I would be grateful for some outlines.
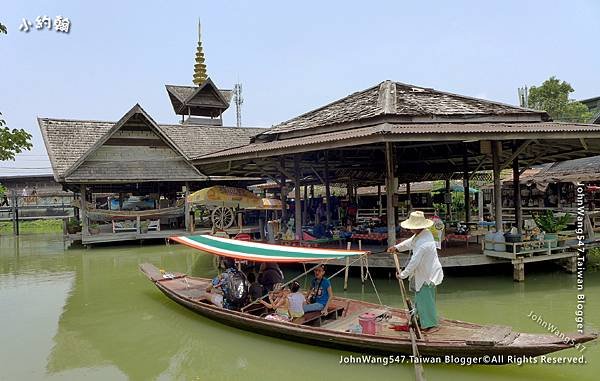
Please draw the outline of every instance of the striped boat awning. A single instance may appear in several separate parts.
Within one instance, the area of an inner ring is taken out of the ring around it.
[[[292,247],[248,241],[243,241],[207,235],[197,235],[195,236],[180,236],[170,237],[170,239],[185,245],[207,252],[217,255],[238,259],[260,262],[306,262],[331,259],[337,259],[352,256],[364,255],[370,253],[367,251],[361,251],[334,249]]]

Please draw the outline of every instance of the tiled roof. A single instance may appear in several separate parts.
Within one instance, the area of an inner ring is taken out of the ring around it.
[[[275,126],[264,132],[264,136],[279,134],[295,131],[314,129],[325,126],[368,120],[375,117],[387,115],[406,118],[409,123],[413,117],[462,117],[524,115],[539,116],[547,121],[548,117],[545,112],[528,109],[491,101],[464,96],[392,81],[385,81],[377,85],[362,91],[355,93],[322,107],[306,113]],[[310,130],[306,133],[319,133]]]

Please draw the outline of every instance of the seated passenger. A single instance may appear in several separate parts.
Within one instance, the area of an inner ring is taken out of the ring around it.
[[[275,284],[283,282],[283,274],[277,263],[266,262],[268,263],[262,263],[260,269],[259,273],[258,278],[259,283],[263,286],[263,291],[266,295],[266,293],[272,291]]]
[[[289,301],[288,297],[290,293],[288,288],[284,288],[283,284],[279,283],[274,286],[273,291],[269,293],[269,298],[270,302],[267,302],[261,299],[260,302],[266,307],[270,309],[274,309],[276,313],[268,314],[265,318],[269,320],[286,321],[291,321],[291,316],[289,310]]]
[[[303,309],[305,313],[315,311],[321,311],[322,315],[327,315],[328,305],[333,295],[330,281],[325,276],[325,265],[320,265],[314,269],[315,277],[311,284],[311,288],[306,299],[309,304],[304,305]]]
[[[214,305],[228,309],[236,310],[245,305],[248,298],[248,282],[244,273],[240,272],[235,268],[229,268],[212,280],[211,285],[208,286],[204,295],[205,298],[211,301]]]
[[[249,291],[250,301],[254,301],[262,297],[263,295],[263,288],[261,284],[257,282],[255,273],[254,272],[250,272],[247,276],[248,281],[250,285],[249,286]]]
[[[291,293],[288,295],[289,305],[289,312],[292,319],[304,316],[304,312],[303,308],[306,303],[305,296],[300,290],[300,284],[295,281],[291,284],[290,289]]]

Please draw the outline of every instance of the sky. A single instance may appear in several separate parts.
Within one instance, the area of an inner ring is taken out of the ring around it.
[[[238,80],[243,86],[242,122],[244,126],[268,127],[388,79],[511,104],[518,104],[517,89],[523,86],[539,85],[552,75],[570,83],[576,91],[571,95],[576,100],[600,96],[600,52],[598,48],[600,1],[378,1],[192,1],[5,1],[0,7],[0,22],[8,27],[8,35],[0,35],[0,112],[10,128],[24,128],[33,135],[33,149],[17,157],[16,161],[0,162],[0,176],[52,172],[36,118],[43,117],[116,121],[137,102],[159,123],[176,123],[179,119],[173,112],[164,84],[191,85],[199,19],[202,24],[202,39],[209,77],[221,88],[231,88]],[[43,15],[68,17],[71,23],[69,34],[35,28],[35,17]],[[234,105],[224,115],[224,125],[235,125]],[[34,24],[28,34],[19,30],[23,17]]]

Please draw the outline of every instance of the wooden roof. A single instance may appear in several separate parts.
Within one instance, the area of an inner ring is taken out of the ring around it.
[[[232,90],[222,90],[217,88],[210,78],[199,86],[187,86],[165,85],[175,113],[179,115],[192,115],[214,117],[218,116],[229,107],[229,103],[233,94]]]
[[[190,158],[217,150],[246,144],[250,141],[250,137],[258,133],[261,129],[212,126],[159,125],[137,104],[118,122],[37,118],[51,163],[55,179],[61,182],[69,181],[74,182],[99,181],[104,177],[106,181],[136,181],[135,174],[129,177],[124,173],[135,172],[127,169],[134,163],[125,163],[121,169],[118,163],[110,162],[102,171],[96,166],[93,170],[84,162],[91,156],[118,131],[127,124],[142,124],[155,133],[159,140],[146,139],[150,146],[155,145],[170,147],[182,160],[162,160],[160,165],[151,166],[144,162],[136,163],[145,175],[157,180],[171,181],[208,179],[190,164]],[[142,176],[136,179],[142,181]],[[135,125],[130,128],[136,129]]]
[[[363,91],[357,92],[324,106],[274,126],[257,138],[266,141],[273,135],[280,135],[279,138],[309,135],[323,132],[324,127],[337,125],[344,129],[343,124],[362,122],[383,118],[387,121],[405,122],[458,121],[484,121],[488,118],[493,117],[506,122],[517,121],[550,120],[545,112],[528,109],[491,101],[436,90],[387,80]]]

